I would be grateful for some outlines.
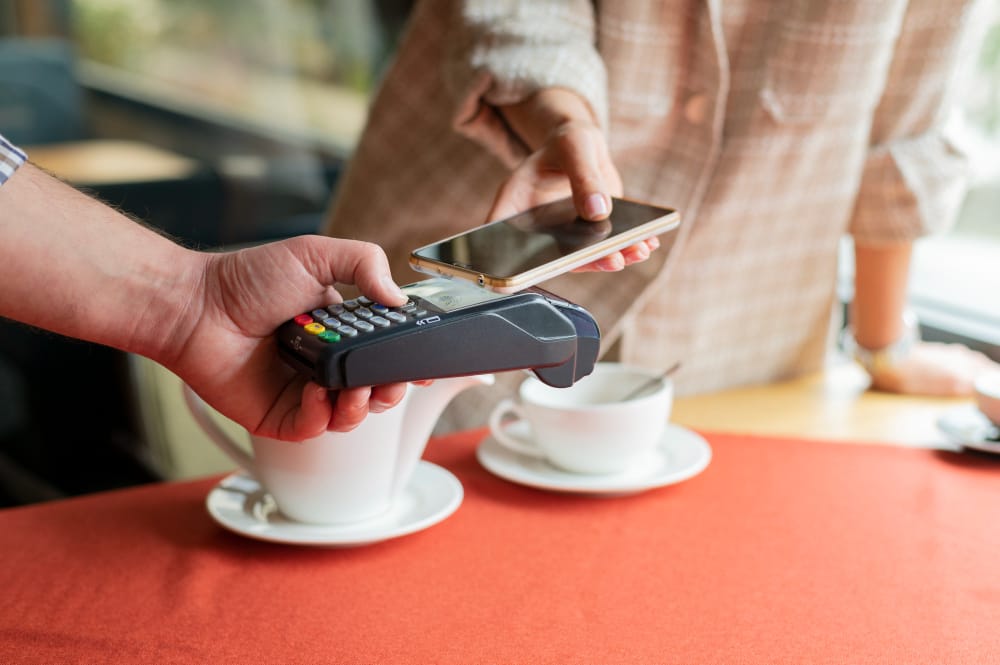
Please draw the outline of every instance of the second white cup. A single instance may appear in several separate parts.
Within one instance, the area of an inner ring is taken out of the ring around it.
[[[493,410],[489,419],[490,432],[498,443],[518,453],[544,459],[565,471],[587,474],[606,474],[622,472],[653,451],[661,441],[668,422],[673,400],[673,384],[669,378],[658,378],[658,372],[616,363],[598,363],[591,374],[568,388],[553,388],[532,377],[521,383],[518,399],[504,399]],[[515,432],[520,429],[507,424],[512,417],[526,422],[530,431],[527,437],[516,436]],[[636,397],[627,398],[636,388],[647,385]]]

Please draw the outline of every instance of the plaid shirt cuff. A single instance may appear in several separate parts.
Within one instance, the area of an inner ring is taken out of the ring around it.
[[[2,186],[13,174],[27,159],[26,154],[8,141],[0,134],[0,186]]]

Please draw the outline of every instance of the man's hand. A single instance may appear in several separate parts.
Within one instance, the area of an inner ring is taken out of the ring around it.
[[[201,397],[226,416],[244,425],[254,434],[286,440],[305,440],[328,430],[347,431],[359,425],[369,412],[380,412],[397,404],[405,394],[405,384],[346,389],[333,394],[300,376],[279,358],[274,332],[281,324],[298,314],[341,301],[333,283],[356,284],[366,296],[391,306],[405,303],[405,296],[392,281],[384,252],[374,244],[309,235],[235,252],[205,255],[202,283],[184,319],[191,321],[190,332],[179,344],[174,357],[161,361],[193,387]]]

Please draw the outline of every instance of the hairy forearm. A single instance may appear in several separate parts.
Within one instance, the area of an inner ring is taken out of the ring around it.
[[[146,355],[156,359],[172,352],[169,348],[195,321],[200,301],[194,297],[201,279],[205,259],[198,253],[183,248],[26,163],[0,190],[0,315],[67,335]]]
[[[850,308],[851,325],[856,340],[863,348],[874,349],[884,348],[901,337],[904,328],[903,313],[906,306],[908,280],[912,243],[901,243],[893,245],[876,246],[855,245],[855,295]]]

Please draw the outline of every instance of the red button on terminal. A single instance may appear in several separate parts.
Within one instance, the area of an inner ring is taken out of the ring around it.
[[[297,316],[292,320],[297,324],[303,326],[313,322],[313,318],[307,314],[302,314]]]

